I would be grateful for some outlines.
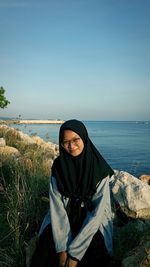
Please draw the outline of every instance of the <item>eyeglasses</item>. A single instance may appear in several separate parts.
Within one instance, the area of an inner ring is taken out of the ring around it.
[[[71,140],[65,140],[61,142],[62,147],[66,148],[70,146],[72,144],[76,146],[78,146],[80,144],[81,138],[75,138]]]

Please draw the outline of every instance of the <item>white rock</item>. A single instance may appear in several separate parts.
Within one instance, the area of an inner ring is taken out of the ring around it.
[[[21,131],[6,125],[0,125],[0,132],[4,134],[4,136],[7,135],[11,136],[10,137],[18,139],[18,138],[26,144],[29,145],[37,143],[34,141],[36,140],[34,140],[28,135],[22,132]]]
[[[35,144],[36,143],[34,139],[31,139],[33,138],[28,135],[20,131],[18,131],[18,133],[22,141],[28,145]]]
[[[150,217],[150,186],[144,183],[140,180],[132,175],[126,172],[122,171],[115,171],[115,174],[112,176],[111,181],[111,186],[113,195],[115,200],[119,205],[122,211],[128,216],[134,218],[149,219]]]

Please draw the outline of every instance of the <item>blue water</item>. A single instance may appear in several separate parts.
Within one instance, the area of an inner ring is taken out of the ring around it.
[[[138,177],[142,174],[150,174],[150,122],[124,122],[88,121],[84,121],[88,131],[89,136],[97,148],[110,165],[115,169],[127,171],[134,175]],[[46,141],[50,141],[58,143],[58,136],[60,125],[48,125],[14,125],[12,126],[18,128],[22,131],[31,135],[36,134],[42,138]]]

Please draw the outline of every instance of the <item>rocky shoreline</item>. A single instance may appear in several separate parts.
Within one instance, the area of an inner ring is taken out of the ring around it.
[[[150,193],[150,188],[149,183],[150,179],[150,175],[145,175],[138,178],[124,171],[115,170],[115,174],[112,178],[110,183],[114,205],[113,211],[114,217],[115,233],[116,233],[114,245],[116,257],[120,258],[121,264],[122,267],[143,267],[150,266]],[[11,162],[17,162],[22,165],[27,171],[31,170],[38,161],[40,156],[36,156],[37,151],[42,157],[42,161],[40,162],[40,166],[45,177],[49,177],[51,168],[53,161],[59,154],[58,145],[48,142],[46,142],[38,136],[30,136],[22,132],[7,125],[2,124],[0,127],[0,168]],[[136,234],[138,237],[138,243],[134,246],[131,244]],[[0,184],[1,193],[4,189],[2,184]],[[128,247],[132,249],[127,251]],[[117,246],[121,243],[120,247]]]

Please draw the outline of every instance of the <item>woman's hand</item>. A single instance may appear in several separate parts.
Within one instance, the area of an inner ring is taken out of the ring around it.
[[[65,251],[58,253],[59,261],[59,267],[65,267],[66,265],[67,256],[67,252]]]
[[[65,267],[76,267],[78,265],[78,261],[76,261],[70,258],[68,258],[66,263]]]

